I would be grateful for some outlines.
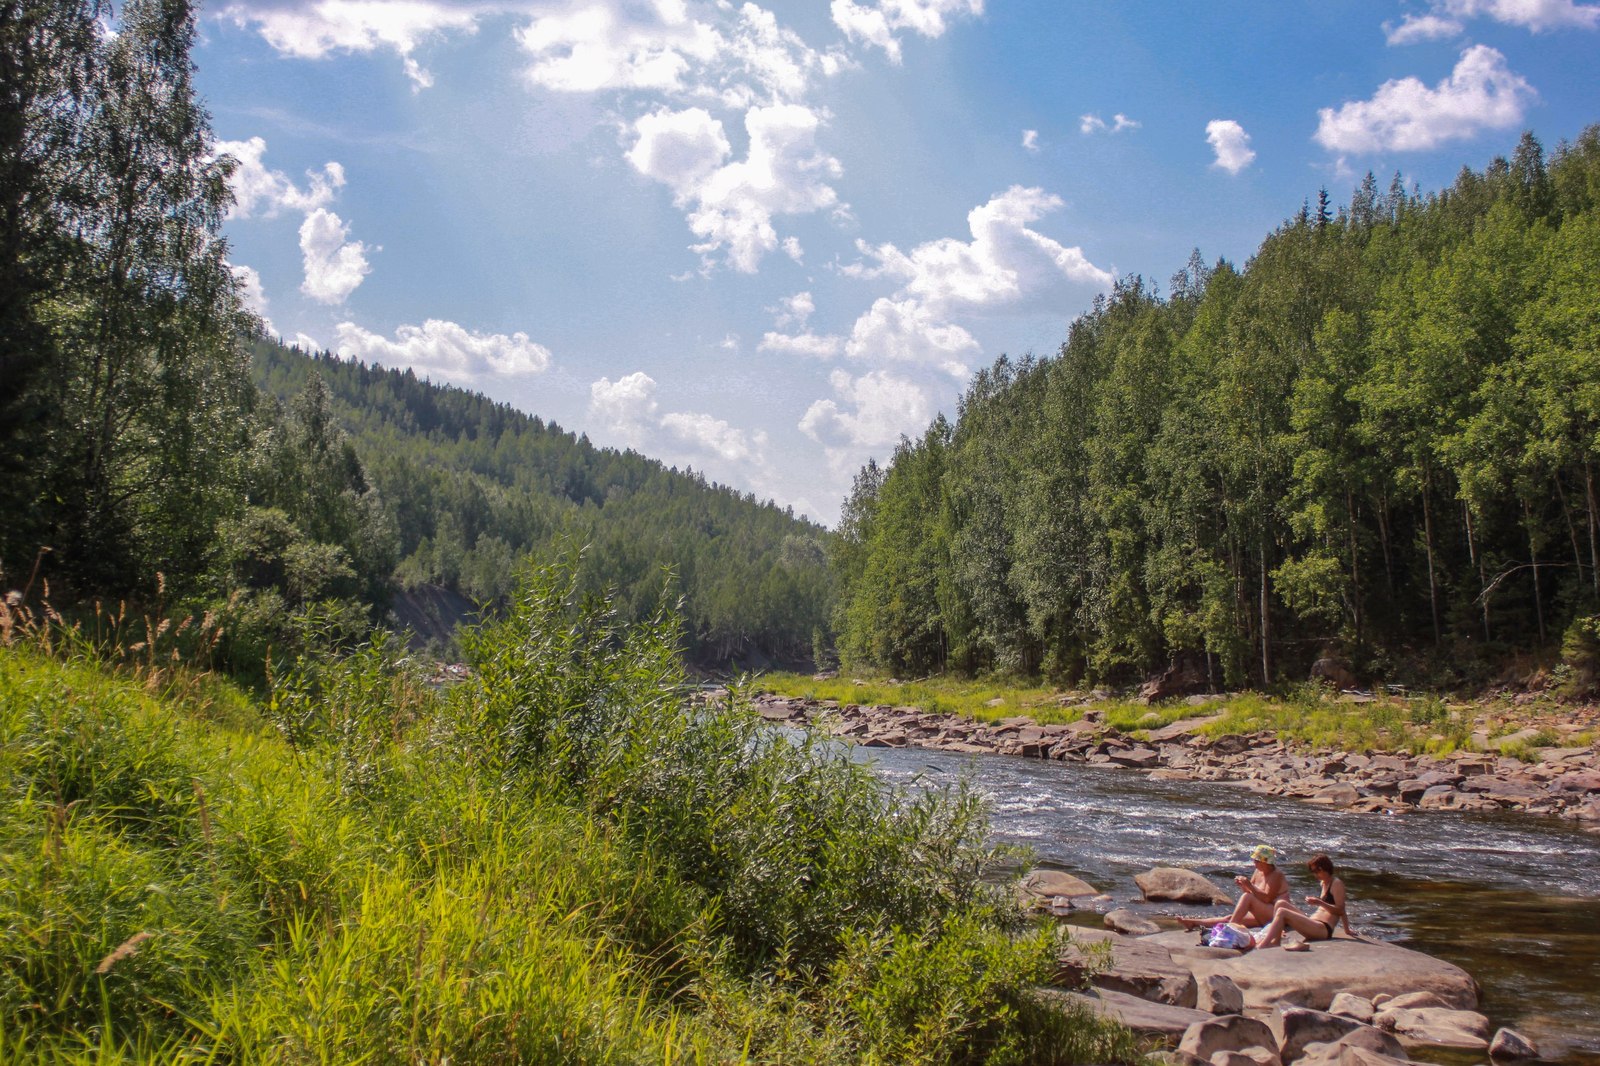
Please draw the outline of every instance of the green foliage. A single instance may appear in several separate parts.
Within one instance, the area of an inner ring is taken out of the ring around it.
[[[258,717],[233,708],[219,721],[202,684],[165,699],[101,671],[88,642],[54,641],[70,662],[47,658],[37,631],[11,621],[0,656],[0,1026],[6,1061],[164,1061],[1008,1062],[1135,1061],[1127,1032],[1047,1005],[1031,988],[1050,975],[1053,937],[1020,931],[1015,903],[998,882],[979,803],[967,792],[890,792],[838,750],[769,733],[742,707],[685,703],[670,611],[639,627],[622,624],[612,604],[580,595],[572,570],[555,566],[526,576],[509,616],[474,635],[475,675],[445,695],[435,691],[381,638],[343,658],[305,657],[277,675]]]
[[[834,560],[841,660],[852,670],[1044,673],[1055,681],[1128,682],[1182,660],[1203,664],[1214,685],[1273,684],[1305,675],[1316,647],[1346,646],[1358,661],[1414,661],[1432,683],[1468,680],[1477,657],[1539,647],[1600,601],[1600,357],[1600,213],[1593,192],[1600,169],[1600,126],[1546,159],[1536,139],[1525,136],[1515,155],[1424,199],[1364,179],[1347,211],[1333,212],[1325,195],[1268,236],[1244,271],[1193,257],[1164,300],[1139,277],[1126,278],[1075,322],[1055,358],[1014,364],[1004,357],[972,379],[953,427],[938,421],[919,439],[902,441],[888,468],[867,467],[847,503]]]

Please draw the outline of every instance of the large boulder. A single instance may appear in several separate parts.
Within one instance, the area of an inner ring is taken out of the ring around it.
[[[1029,895],[1043,899],[1058,897],[1075,898],[1098,896],[1099,890],[1082,879],[1065,871],[1044,869],[1036,869],[1023,878],[1021,884],[1022,890]]]
[[[1243,994],[1231,980],[1219,974],[1212,974],[1196,982],[1197,997],[1195,1005],[1197,1009],[1218,1015],[1243,1013],[1244,1007]]]
[[[1501,1028],[1495,1034],[1490,1044],[1489,1051],[1491,1058],[1499,1060],[1537,1059],[1540,1055],[1540,1050],[1532,1040],[1509,1028]]]
[[[1473,977],[1457,966],[1394,944],[1341,936],[1310,944],[1310,950],[1299,953],[1267,948],[1224,959],[1183,958],[1199,979],[1214,973],[1229,977],[1244,993],[1246,1007],[1269,1010],[1279,1003],[1327,1010],[1338,992],[1344,991],[1365,998],[1400,990],[1432,992],[1452,1008],[1471,1009],[1478,1004],[1478,989]],[[1192,933],[1172,932],[1145,938],[1140,943],[1182,951],[1193,943]]]
[[[1286,1064],[1299,1059],[1308,1047],[1318,1044],[1334,1044],[1371,1027],[1351,1018],[1308,1008],[1280,1004],[1271,1015],[1269,1023],[1279,1055]],[[1378,1045],[1373,1050],[1403,1055],[1401,1043],[1386,1033],[1373,1029],[1374,1036],[1368,1040]]]
[[[1491,1031],[1486,1017],[1474,1011],[1434,1007],[1412,1008],[1397,1008],[1386,1006],[1373,1019],[1379,1028],[1395,1033],[1407,1047],[1445,1048],[1478,1051],[1488,1050]]]
[[[1170,901],[1219,905],[1233,903],[1234,896],[1224,892],[1205,877],[1193,871],[1179,868],[1157,867],[1135,876],[1134,880],[1147,901]]]
[[[1266,1024],[1257,1019],[1238,1014],[1210,1018],[1195,1023],[1188,1028],[1181,1039],[1178,1048],[1180,1055],[1187,1055],[1201,1061],[1210,1060],[1217,1052],[1241,1052],[1247,1049],[1273,1046],[1273,1034]]]
[[[1134,936],[1143,936],[1159,933],[1162,928],[1155,923],[1126,908],[1116,908],[1106,913],[1103,919],[1107,927],[1119,933]]]
[[[1167,948],[1152,943],[1151,937],[1129,938],[1106,932],[1074,929],[1072,942],[1058,961],[1057,982],[1075,986],[1091,980],[1098,987],[1176,1006],[1194,1008],[1197,998],[1195,977],[1185,963],[1175,960]],[[1107,941],[1111,944],[1109,964],[1105,964],[1089,946],[1096,941]]]
[[[1159,1038],[1168,1043],[1177,1042],[1192,1024],[1213,1017],[1192,1009],[1152,1002],[1138,997],[1100,988],[1092,993],[1059,993],[1049,996],[1067,1006],[1079,1008],[1114,1019],[1136,1033]]]

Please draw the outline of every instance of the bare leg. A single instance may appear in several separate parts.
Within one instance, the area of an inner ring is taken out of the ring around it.
[[[1244,893],[1238,902],[1231,916],[1228,920],[1249,927],[1261,926],[1269,923],[1273,916],[1273,905],[1262,901],[1250,893]]]
[[[1292,929],[1301,934],[1307,941],[1329,939],[1331,934],[1323,923],[1291,907],[1284,906],[1278,909],[1277,913],[1262,935],[1261,940],[1261,947],[1271,947],[1280,943],[1285,929]]]

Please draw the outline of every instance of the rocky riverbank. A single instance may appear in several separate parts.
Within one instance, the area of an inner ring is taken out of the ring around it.
[[[1539,1050],[1528,1038],[1510,1029],[1495,1030],[1479,1008],[1479,984],[1462,968],[1395,944],[1345,936],[1312,943],[1297,953],[1271,947],[1246,953],[1200,946],[1191,930],[1162,930],[1149,922],[1144,935],[1074,927],[1072,943],[1059,961],[1058,982],[1081,991],[1054,993],[1066,1005],[1105,1014],[1175,1050],[1168,1058],[1185,1066],[1390,1066],[1442,1050],[1489,1054],[1497,1060],[1536,1058]],[[1231,902],[1230,896],[1193,870],[1155,869],[1134,878],[1146,901]],[[1021,885],[1043,905],[1061,900],[1055,893],[1088,894],[1097,891],[1082,880],[1057,872],[1039,871]],[[1115,911],[1104,920],[1117,927]]]
[[[1233,782],[1257,791],[1360,811],[1393,814],[1415,809],[1480,811],[1510,809],[1577,820],[1587,831],[1600,833],[1600,755],[1595,744],[1534,748],[1531,763],[1494,751],[1458,751],[1441,756],[1296,748],[1267,733],[1209,736],[1201,732],[1218,718],[1197,717],[1127,734],[1108,725],[1092,707],[1075,722],[1042,724],[1026,716],[990,723],[903,706],[853,704],[765,695],[756,696],[754,707],[768,721],[815,729],[867,747],[918,747],[950,752],[996,754],[1125,767],[1166,779]],[[1547,734],[1532,727],[1494,741],[1495,748],[1523,745]]]

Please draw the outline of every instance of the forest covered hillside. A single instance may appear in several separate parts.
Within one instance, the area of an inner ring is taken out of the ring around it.
[[[518,561],[531,554],[545,559],[582,546],[587,590],[615,587],[624,613],[642,619],[655,604],[670,570],[673,591],[683,596],[690,653],[703,664],[809,661],[815,645],[825,642],[829,588],[825,530],[776,505],[630,451],[596,448],[587,439],[474,392],[430,383],[410,371],[365,366],[326,354],[311,355],[262,339],[250,345],[254,381],[286,412],[311,391],[345,433],[389,521],[397,590],[440,588],[459,593],[462,602],[501,604],[513,588]]]
[[[1218,686],[1304,679],[1311,661],[1330,652],[1349,657],[1360,676],[1448,684],[1484,682],[1520,654],[1562,659],[1557,676],[1576,688],[1591,685],[1600,609],[1600,127],[1549,154],[1530,133],[1514,152],[1430,195],[1367,176],[1344,207],[1323,192],[1269,235],[1246,266],[1194,256],[1163,293],[1139,276],[1125,277],[1077,321],[1054,357],[999,360],[971,381],[953,421],[938,417],[917,440],[903,440],[887,467],[870,464],[857,475],[836,541],[837,627],[843,660],[916,674],[946,668],[1041,673],[1060,679],[1131,680],[1176,664]]]

